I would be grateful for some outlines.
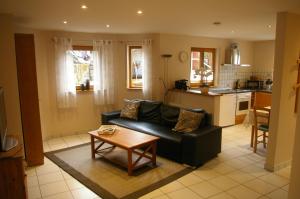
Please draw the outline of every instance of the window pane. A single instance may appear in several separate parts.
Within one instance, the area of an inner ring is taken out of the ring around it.
[[[93,68],[94,70],[93,64],[93,60],[92,51],[78,50],[74,50],[71,52],[73,57],[74,68],[76,79],[76,85],[79,86],[82,84],[85,84],[87,80],[90,82],[90,85],[93,85]]]
[[[213,53],[211,52],[204,52],[203,67],[204,65],[205,80],[209,82],[213,81]]]
[[[192,51],[191,56],[191,81],[194,82],[199,82],[200,80],[200,61],[201,56],[200,52],[194,51]]]
[[[213,83],[214,79],[214,65],[215,53],[215,49],[201,48],[192,48],[191,57],[191,72],[190,79],[191,83],[196,83],[200,84],[209,83]]]
[[[142,52],[142,48],[140,47],[130,47],[130,62],[130,87],[134,88],[137,87],[142,87],[143,85],[143,76],[142,78],[143,70]]]

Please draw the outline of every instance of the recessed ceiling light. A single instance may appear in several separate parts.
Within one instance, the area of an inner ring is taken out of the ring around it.
[[[65,21],[62,22],[65,24],[67,24],[69,22],[65,20]]]
[[[83,9],[87,9],[88,7],[85,5],[81,5],[82,10]]]
[[[268,28],[272,28],[272,25],[268,25]]]
[[[110,25],[108,24],[105,26],[108,28],[110,28]]]
[[[234,29],[233,31],[232,29],[231,33],[235,33]]]
[[[143,11],[142,10],[138,10],[137,13],[138,15],[142,15],[143,13]]]

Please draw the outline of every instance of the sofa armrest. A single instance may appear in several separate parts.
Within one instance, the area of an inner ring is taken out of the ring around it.
[[[182,159],[183,163],[193,166],[199,166],[203,164],[209,160],[217,156],[217,154],[221,152],[222,129],[221,127],[215,126],[206,126],[204,127],[196,130],[190,133],[187,133],[183,134],[182,139]]]
[[[110,112],[102,113],[101,116],[101,121],[102,123],[100,124],[109,124],[109,120],[119,118],[120,116],[121,111],[119,110]]]

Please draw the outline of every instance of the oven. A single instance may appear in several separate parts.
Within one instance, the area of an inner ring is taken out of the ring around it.
[[[236,115],[242,115],[247,114],[251,106],[251,92],[248,92],[244,93],[237,93],[236,104]]]

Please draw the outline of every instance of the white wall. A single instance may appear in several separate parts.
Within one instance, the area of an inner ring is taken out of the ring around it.
[[[19,97],[18,84],[17,75],[17,71],[15,55],[14,30],[13,20],[12,16],[8,15],[4,15],[0,14],[0,25],[1,31],[0,42],[0,58],[1,62],[0,67],[0,86],[4,88],[5,96],[5,100],[7,120],[8,130],[8,134],[15,134],[19,136],[22,142],[22,129],[20,108]]]
[[[275,45],[275,41],[271,40],[272,41],[260,41],[254,42],[254,66],[253,70],[256,72],[269,72],[273,73],[274,67],[274,61]]]
[[[56,107],[56,86],[54,62],[54,50],[52,40],[53,37],[61,37],[63,36],[72,38],[75,45],[92,45],[92,40],[108,39],[118,41],[152,39],[153,35],[149,34],[131,35],[98,34],[80,33],[65,32],[43,31],[32,30],[17,28],[15,32],[29,33],[33,33],[35,37],[36,61],[40,109],[43,138],[44,139],[60,136],[70,135],[76,133],[83,133],[99,127],[101,118],[100,117],[101,111],[109,111],[103,107],[95,107],[93,100],[93,92],[77,92],[77,108],[70,110],[61,110]],[[135,98],[142,98],[142,90],[130,90],[126,88],[126,43],[115,42],[116,58],[114,63],[116,68],[116,105],[114,109],[122,108],[124,98],[132,99]],[[153,49],[157,49],[155,42],[153,40]]]
[[[178,57],[180,52],[183,51],[187,52],[190,57],[191,47],[208,48],[217,48],[216,61],[216,80],[215,82],[217,87],[218,83],[218,75],[221,65],[225,63],[225,56],[226,50],[230,45],[232,43],[238,43],[240,47],[241,55],[241,62],[247,64],[253,65],[253,51],[254,49],[253,42],[237,40],[221,39],[216,38],[200,37],[180,35],[166,34],[160,34],[160,50],[159,54],[172,54],[173,56],[169,61],[169,85],[174,86],[174,81],[180,79],[190,79],[190,58],[184,63],[180,62]],[[248,67],[246,68],[239,68],[238,71],[251,71],[253,67]],[[163,66],[164,63],[162,57],[159,65]]]
[[[184,78],[189,80],[190,66],[190,62],[181,63],[178,58],[179,51],[184,51],[190,53],[191,47],[198,47],[217,48],[217,69],[224,62],[225,54],[225,50],[232,41],[231,40],[179,35],[159,34],[100,34],[80,33],[56,31],[42,31],[25,29],[18,27],[15,32],[34,33],[35,37],[36,57],[40,108],[43,139],[77,133],[82,133],[97,128],[100,124],[100,114],[104,109],[95,108],[93,101],[93,96],[91,92],[78,92],[78,105],[76,109],[67,111],[58,110],[56,106],[55,78],[53,49],[53,45],[51,40],[54,36],[59,37],[64,36],[73,38],[73,44],[84,45],[91,45],[92,40],[109,39],[116,41],[125,40],[132,40],[153,39],[153,79],[154,89],[153,91],[154,99],[159,100],[163,100],[163,91],[162,84],[159,78],[163,76],[164,59],[160,56],[167,53],[173,55],[169,63],[169,74],[170,86],[173,87],[175,80]],[[116,42],[118,46],[117,51],[117,57],[115,64],[118,72],[116,82],[117,103],[115,108],[121,108],[123,104],[123,99],[127,98],[131,99],[136,98],[142,98],[142,94],[141,90],[128,90],[126,87],[126,46],[124,43]],[[242,53],[242,60],[253,65],[253,42],[242,41],[238,41],[241,47]]]
[[[299,65],[300,63],[297,64],[295,63],[297,59],[300,59],[300,21],[300,15],[292,14],[281,14],[280,17],[285,19],[286,23],[285,22],[285,27],[283,30],[287,37],[285,42],[286,46],[284,56],[285,57],[290,60],[290,64],[295,66],[293,68],[295,71],[300,70]],[[292,165],[290,182],[289,191],[289,199],[296,199],[300,198],[300,192],[299,188],[300,180],[300,127],[300,95],[298,95],[298,111],[297,116],[296,127],[294,132],[295,136],[293,140],[294,142],[293,146],[294,146],[292,157],[293,160]]]
[[[299,16],[287,13],[279,13],[277,16],[277,24],[275,48],[274,77],[274,82],[272,96],[272,108],[270,124],[269,142],[265,167],[269,170],[276,170],[289,165],[292,158],[292,153],[294,138],[296,127],[296,114],[294,113],[295,101],[295,92],[292,88],[297,81],[298,68],[296,62],[299,56],[300,42],[300,18]]]

